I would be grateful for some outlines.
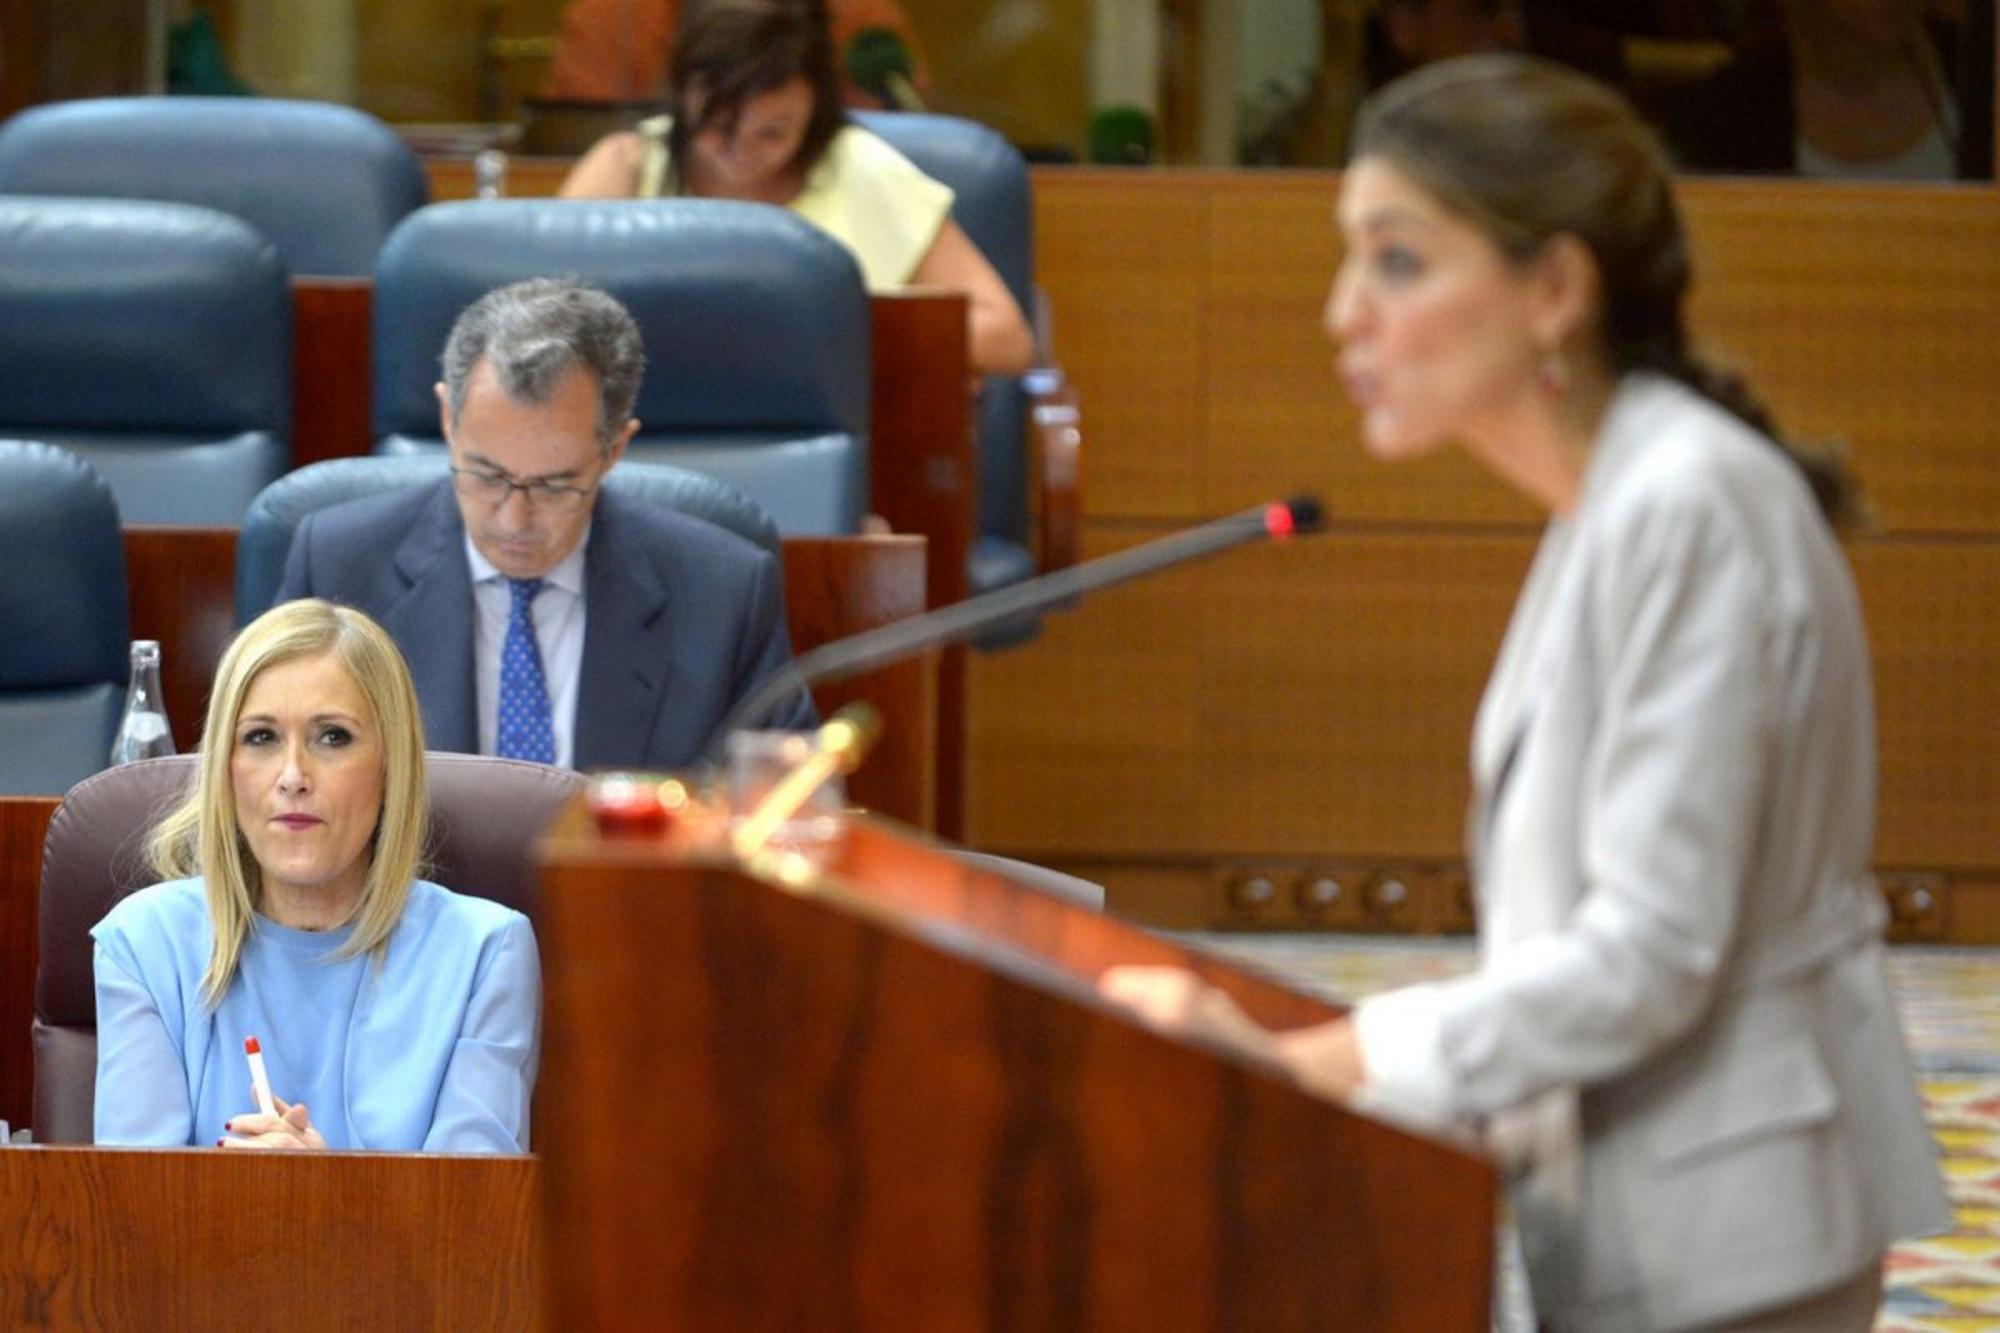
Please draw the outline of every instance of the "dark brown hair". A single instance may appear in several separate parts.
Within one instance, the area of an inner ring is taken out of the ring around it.
[[[813,92],[813,109],[806,133],[791,166],[801,172],[811,170],[846,120],[835,63],[825,0],[685,0],[669,75],[674,116],[667,144],[677,177],[686,181],[687,146],[696,135],[709,128],[731,129],[747,101],[803,77]],[[688,114],[699,93],[699,115]]]
[[[1557,236],[1573,235],[1595,260],[1601,288],[1599,347],[1614,375],[1645,369],[1669,376],[1709,398],[1769,438],[1797,462],[1828,518],[1839,524],[1863,517],[1857,486],[1835,452],[1792,448],[1779,434],[1772,417],[1739,379],[1706,363],[1690,347],[1683,315],[1693,270],[1664,147],[1628,103],[1611,89],[1567,67],[1531,57],[1497,53],[1442,61],[1397,80],[1362,105],[1351,157],[1382,159],[1480,230],[1517,263],[1536,259]]]

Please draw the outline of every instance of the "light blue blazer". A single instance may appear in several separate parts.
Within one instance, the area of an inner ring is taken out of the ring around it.
[[[379,964],[370,956],[333,960],[350,930],[306,933],[258,917],[221,1005],[210,1011],[198,991],[214,940],[200,879],[158,884],[126,898],[93,930],[98,1023],[94,1140],[102,1145],[214,1145],[231,1117],[256,1111],[244,1048],[245,1037],[259,1038],[275,1095],[305,1106],[330,1148],[450,1152],[526,1152],[529,1146],[529,1108],[539,1051],[540,973],[535,939],[527,918],[507,907],[418,880]]]

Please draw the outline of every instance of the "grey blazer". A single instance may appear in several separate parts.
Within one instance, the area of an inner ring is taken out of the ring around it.
[[[1874,808],[1873,712],[1867,648],[1850,572],[1794,466],[1747,427],[1678,383],[1644,374],[1628,376],[1605,419],[1575,512],[1551,524],[1512,620],[1475,726],[1472,855],[1481,916],[1482,966],[1472,977],[1382,999],[1423,1048],[1396,1061],[1424,1071],[1411,1095],[1440,1097],[1462,1115],[1494,1115],[1568,1096],[1581,1119],[1580,1207],[1564,1208],[1529,1173],[1513,1194],[1538,1314],[1552,1328],[1667,1329],[1715,1322],[1831,1288],[1876,1262],[1890,1241],[1950,1222],[1881,961],[1882,903],[1868,871]]]
[[[604,489],[597,496],[585,557],[585,632],[575,725],[575,766],[680,769],[695,761],[712,732],[734,703],[791,659],[782,598],[782,573],[774,556],[737,535],[670,509],[640,505]],[[277,599],[317,596],[355,606],[378,620],[395,639],[409,664],[423,711],[427,746],[435,750],[478,751],[473,639],[475,615],[462,521],[448,480],[338,504],[305,517],[294,539]],[[815,714],[803,693],[767,726],[810,726]]]

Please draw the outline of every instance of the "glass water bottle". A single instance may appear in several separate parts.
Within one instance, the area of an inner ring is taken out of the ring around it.
[[[110,764],[117,765],[139,759],[171,755],[176,752],[166,712],[160,674],[160,644],[152,640],[134,640],[131,646],[131,672],[126,703],[110,756]]]

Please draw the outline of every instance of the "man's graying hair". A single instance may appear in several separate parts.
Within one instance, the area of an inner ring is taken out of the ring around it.
[[[570,367],[581,364],[599,381],[598,441],[606,449],[631,416],[644,367],[644,352],[638,327],[627,310],[612,296],[579,280],[536,278],[497,288],[470,305],[454,323],[442,356],[442,373],[454,421],[462,413],[469,376],[482,357],[488,361],[501,388],[515,401],[533,405],[547,402]]]

